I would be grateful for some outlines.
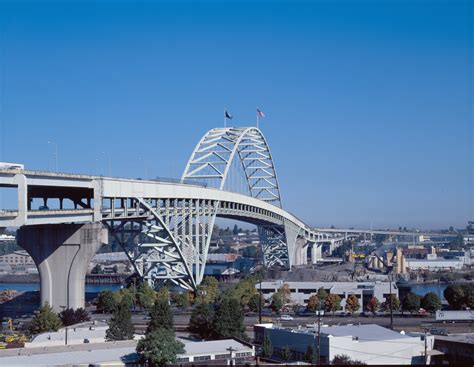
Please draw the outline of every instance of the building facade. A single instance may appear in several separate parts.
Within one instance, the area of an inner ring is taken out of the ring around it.
[[[367,304],[372,297],[376,297],[380,302],[384,302],[390,293],[390,283],[377,281],[375,282],[285,282],[280,280],[272,282],[262,282],[262,294],[265,299],[270,299],[275,292],[277,292],[285,283],[289,286],[291,293],[291,300],[293,304],[306,305],[310,297],[316,294],[319,288],[324,288],[328,294],[337,294],[341,299],[341,306],[344,309],[348,295],[354,294],[358,298],[361,311],[365,310]],[[398,297],[398,289],[395,283],[392,281],[391,293]],[[259,283],[255,287],[259,289]]]

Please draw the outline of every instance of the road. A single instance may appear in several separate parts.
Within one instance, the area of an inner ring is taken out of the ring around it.
[[[470,323],[444,323],[438,322],[432,317],[414,317],[408,316],[402,317],[398,315],[394,317],[394,331],[421,332],[421,325],[430,324],[434,327],[447,329],[449,333],[470,333],[473,325]],[[324,325],[328,325],[367,324],[376,324],[385,327],[390,327],[390,317],[385,315],[372,317],[356,316],[327,315],[321,319]],[[280,321],[276,317],[272,318],[274,322],[278,321],[280,322],[283,327],[298,327],[298,324],[305,328],[307,324],[313,324],[317,321],[317,317],[313,316],[311,317],[296,317],[290,321]],[[190,313],[176,313],[174,316],[174,323],[176,330],[184,331],[189,323]],[[143,314],[134,314],[131,319],[138,331],[145,329],[148,322],[147,317]],[[258,314],[253,314],[244,317],[244,322],[249,336],[253,337],[253,325],[258,323]],[[108,320],[111,315],[92,314],[93,319],[100,320]]]

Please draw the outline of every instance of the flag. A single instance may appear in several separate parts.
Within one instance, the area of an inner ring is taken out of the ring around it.
[[[232,119],[233,117],[226,109],[225,111],[225,118],[228,119]]]
[[[265,117],[265,115],[258,107],[257,109],[257,116],[259,117],[263,117],[261,118]]]

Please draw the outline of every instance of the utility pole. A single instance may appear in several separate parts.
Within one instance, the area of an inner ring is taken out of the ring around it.
[[[393,301],[394,301],[392,293],[392,273],[389,273],[389,288],[390,306],[390,328],[392,331],[394,326],[393,323]]]
[[[229,351],[230,355],[230,365],[232,366],[234,365],[233,354],[233,352],[237,349],[232,348],[234,347],[230,347],[225,350]]]
[[[424,364],[426,365],[428,360],[427,351],[427,335],[429,328],[432,325],[430,324],[422,324],[421,327],[423,328],[424,332]]]
[[[259,324],[263,323],[262,322],[262,278],[260,273],[259,294],[259,301],[258,305],[259,319]]]
[[[317,364],[320,365],[321,353],[321,330],[320,332],[321,326],[321,299],[319,299],[318,319],[318,337],[317,356]]]

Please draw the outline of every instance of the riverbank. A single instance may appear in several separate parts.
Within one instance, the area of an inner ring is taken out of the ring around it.
[[[102,284],[119,285],[123,284],[128,275],[124,274],[87,274],[86,277],[86,284]],[[40,283],[40,278],[38,274],[5,274],[0,276],[0,283]]]

